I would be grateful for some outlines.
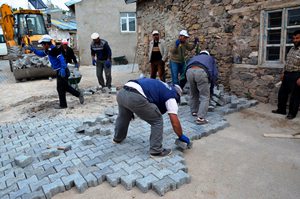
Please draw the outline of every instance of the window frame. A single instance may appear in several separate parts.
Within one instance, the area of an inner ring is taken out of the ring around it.
[[[299,28],[300,30],[300,24],[295,26],[288,26],[288,12],[291,10],[300,9],[300,5],[295,7],[289,7],[271,10],[262,10],[261,13],[261,21],[260,42],[260,48],[259,64],[269,66],[275,67],[282,66],[286,61],[285,57],[286,55],[286,48],[289,46],[293,46],[293,44],[291,44],[287,43],[287,33],[288,29]],[[269,13],[279,12],[280,11],[282,12],[281,27],[268,27],[269,19]],[[279,28],[281,33],[280,44],[267,44],[268,38],[268,30],[279,30]],[[279,60],[267,60],[267,47],[271,47],[273,46],[277,47],[279,46],[280,47],[279,56]]]
[[[136,33],[137,25],[136,12],[120,12],[120,29],[121,33]],[[130,26],[129,25],[130,19],[134,19],[134,29],[135,29],[134,31],[130,31],[129,28]],[[126,21],[126,30],[123,30],[122,27],[122,20],[125,19]],[[134,14],[134,17],[131,17],[129,16],[130,14]],[[122,16],[122,14],[126,14],[126,17]]]

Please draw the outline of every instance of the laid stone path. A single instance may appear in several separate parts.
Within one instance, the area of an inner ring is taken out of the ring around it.
[[[150,158],[148,150],[149,144],[150,126],[146,123],[137,118],[130,125],[127,138],[120,144],[112,143],[114,124],[117,112],[115,107],[104,115],[94,118],[88,118],[84,121],[74,118],[67,118],[59,116],[54,118],[32,118],[14,123],[0,124],[0,199],[26,199],[51,198],[56,194],[70,189],[75,186],[79,192],[83,192],[89,187],[97,186],[106,181],[113,187],[122,184],[128,191],[135,186],[143,192],[154,190],[160,196],[171,190],[179,189],[181,185],[191,182],[191,177],[188,173],[188,169],[184,159],[184,153],[174,144],[176,136],[172,129],[168,116],[164,115],[164,147],[173,149],[172,155],[162,158]],[[181,106],[179,110],[179,116],[184,131],[192,140],[196,140],[218,131],[228,126],[228,122],[224,119],[223,115],[256,105],[257,101],[253,100],[239,99],[234,106],[230,104],[215,108],[213,112],[209,112],[208,116],[209,124],[199,126],[194,122],[195,118],[191,116],[188,106]]]

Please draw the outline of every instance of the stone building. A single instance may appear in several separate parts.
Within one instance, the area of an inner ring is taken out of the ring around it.
[[[125,0],[126,4],[136,2],[137,10],[137,21],[138,25],[137,29],[138,45],[138,61],[142,70],[146,70],[147,66],[147,54],[149,39],[151,39],[151,31],[155,29],[159,30],[167,42],[169,42],[178,37],[178,32],[182,29],[187,29],[191,36],[191,41],[196,36],[201,38],[205,41],[200,46],[209,50],[216,58],[219,65],[220,77],[220,81],[229,90],[238,95],[256,99],[262,102],[276,103],[278,89],[274,86],[279,80],[279,75],[285,63],[285,56],[292,45],[291,40],[291,35],[295,30],[300,29],[300,1],[292,0],[153,0],[149,1],[143,0]]]
[[[133,62],[136,50],[137,41],[136,38],[136,4],[131,4],[127,5],[124,1],[114,0],[71,0],[65,3],[75,14],[77,25],[77,32],[78,44],[80,59],[82,65],[91,65],[91,56],[90,51],[91,37],[90,37],[93,32],[97,32],[100,34],[100,38],[105,39],[109,44],[112,50],[112,56],[117,57],[125,55],[129,62]]]

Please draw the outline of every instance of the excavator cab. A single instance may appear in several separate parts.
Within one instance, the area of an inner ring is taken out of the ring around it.
[[[20,12],[23,10],[21,10],[16,13],[14,13],[15,22],[14,31],[14,39],[17,43],[17,44],[21,46],[30,44],[39,49],[43,47],[38,44],[38,41],[41,37],[43,35],[48,34],[48,32],[46,28],[43,16],[41,13],[24,13]],[[29,12],[34,12],[33,10]]]

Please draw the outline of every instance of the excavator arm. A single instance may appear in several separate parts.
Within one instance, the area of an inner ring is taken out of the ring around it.
[[[17,45],[14,39],[14,18],[12,12],[11,7],[6,4],[2,4],[0,8],[0,24],[3,30],[4,36],[6,40],[8,46],[10,47],[15,46]]]

